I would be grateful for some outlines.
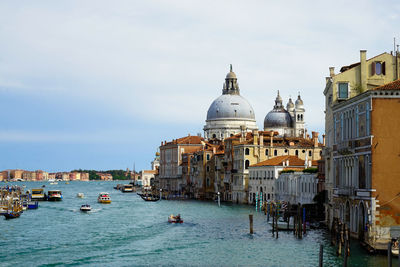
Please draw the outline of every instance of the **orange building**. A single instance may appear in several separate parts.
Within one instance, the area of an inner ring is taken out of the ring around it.
[[[333,180],[332,213],[333,217],[348,225],[353,236],[363,240],[375,249],[386,249],[389,241],[400,236],[400,185],[398,181],[400,177],[400,95],[400,79],[395,81],[367,91],[333,106],[334,131],[332,152],[333,158]]]

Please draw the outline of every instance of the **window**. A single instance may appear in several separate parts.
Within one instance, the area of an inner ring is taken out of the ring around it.
[[[274,150],[274,156],[277,156],[277,150]]]
[[[208,160],[210,160],[210,155],[208,153],[206,156],[207,161]]]
[[[208,165],[206,168],[208,173],[210,169]]]
[[[248,169],[249,168],[249,164],[250,164],[249,160],[246,160],[245,163],[245,169]]]
[[[380,62],[376,61],[378,62],[373,62],[371,66],[372,67],[371,71],[371,75],[385,75],[385,62]]]
[[[347,83],[338,83],[338,99],[347,99],[348,97],[349,84]]]
[[[297,149],[295,152],[296,157],[297,156],[298,156],[299,153]]]
[[[246,148],[245,151],[245,155],[249,155],[249,148]]]
[[[310,149],[309,153],[309,157],[313,156],[312,155],[312,151]]]
[[[268,149],[265,150],[265,155],[268,156]]]

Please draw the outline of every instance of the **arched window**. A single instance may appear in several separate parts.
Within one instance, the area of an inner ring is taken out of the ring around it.
[[[274,152],[274,156],[277,156],[277,150],[275,148]]]
[[[245,163],[245,169],[248,169],[249,168],[249,164],[250,164],[249,160],[246,160]]]
[[[309,157],[313,156],[312,155],[312,151],[310,149],[309,153]]]
[[[216,134],[214,134],[213,133],[212,138],[216,138]]]
[[[249,155],[249,148],[246,148],[245,151],[245,155]]]
[[[268,156],[269,152],[267,148],[265,151],[265,155]]]
[[[298,156],[299,153],[297,149],[295,152],[296,157],[297,156]]]

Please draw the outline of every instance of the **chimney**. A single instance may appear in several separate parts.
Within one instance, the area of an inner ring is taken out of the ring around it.
[[[258,131],[257,130],[253,130],[253,145],[257,145],[258,143],[258,136],[259,138]]]
[[[335,68],[333,67],[329,67],[330,77],[334,77],[335,76],[334,71]]]
[[[322,135],[323,139],[323,146],[325,146],[325,134]]]
[[[361,92],[359,93],[365,92],[367,89],[367,71],[366,54],[366,50],[360,50],[360,72],[361,88]]]
[[[326,85],[330,80],[331,78],[330,77],[326,77]]]
[[[319,133],[317,132],[312,132],[312,138],[314,143],[314,147],[318,147],[318,137]]]
[[[270,146],[273,147],[273,139],[274,133],[272,130],[270,133]]]

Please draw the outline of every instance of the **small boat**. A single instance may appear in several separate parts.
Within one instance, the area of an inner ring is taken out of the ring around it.
[[[44,185],[42,185],[42,188],[47,187]]]
[[[46,199],[46,194],[44,193],[44,189],[40,188],[38,189],[32,189],[31,196],[31,200],[36,201],[36,200],[41,201],[47,200]]]
[[[134,191],[133,186],[134,185],[128,184],[126,185],[122,185],[121,190],[123,193],[130,193]]]
[[[22,212],[23,211],[7,211],[7,212],[0,214],[3,215],[4,215],[6,219],[12,219],[20,217],[20,216]]]
[[[37,209],[39,206],[38,201],[29,201],[27,202],[28,208],[29,209]]]
[[[111,203],[111,199],[109,193],[103,192],[99,194],[98,198],[98,202],[104,204],[109,204]]]
[[[84,193],[77,193],[77,197],[80,198],[84,198]]]
[[[157,196],[146,194],[138,194],[143,200],[148,201],[154,202],[159,200],[161,199]]]
[[[88,212],[91,211],[91,206],[88,204],[83,204],[85,205],[81,205],[80,210],[80,211],[84,212]]]
[[[69,184],[68,180],[66,183],[65,181],[65,184]]]
[[[63,197],[61,191],[59,190],[49,190],[48,193],[48,197],[47,195],[48,201],[61,201]]]
[[[180,216],[180,214],[179,214],[175,216],[171,214],[168,218],[168,222],[171,223],[183,223],[183,221]]]
[[[49,184],[53,185],[57,185],[59,183],[57,182],[52,182]]]
[[[399,255],[399,241],[398,239],[393,242],[392,243],[391,251],[392,255],[397,256]]]

